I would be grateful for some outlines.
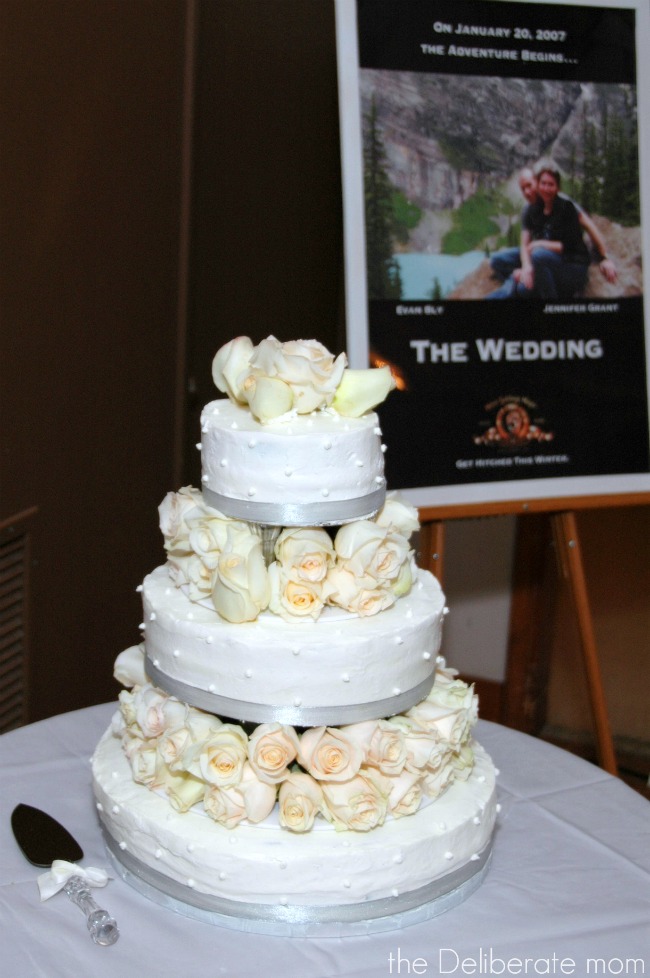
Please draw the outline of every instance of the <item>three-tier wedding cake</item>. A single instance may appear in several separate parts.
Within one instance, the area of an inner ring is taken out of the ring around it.
[[[471,733],[477,716],[477,696],[439,657],[445,599],[434,576],[416,566],[409,539],[419,526],[416,509],[386,492],[379,420],[373,410],[393,387],[390,369],[352,370],[315,340],[280,343],[271,336],[256,346],[244,336],[223,346],[212,363],[216,387],[227,396],[204,407],[201,431],[202,486],[167,494],[159,509],[167,560],[142,583],[143,641],[117,657],[115,675],[124,685],[116,715],[93,755],[94,792],[107,846],[121,875],[151,898],[185,913],[243,929],[285,934],[344,934],[391,928],[432,916],[463,900],[481,881],[487,867],[496,809],[494,767]]]

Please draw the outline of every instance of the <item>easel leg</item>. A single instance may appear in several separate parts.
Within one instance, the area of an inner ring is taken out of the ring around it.
[[[605,770],[614,775],[618,774],[617,766],[596,646],[576,520],[573,512],[553,513],[551,518],[558,552],[565,575],[569,579],[578,625],[589,694],[594,720],[599,760],[601,765]]]
[[[534,736],[539,736],[546,721],[546,707],[549,665],[549,642],[546,631],[551,617],[549,609],[551,597],[547,592],[545,568],[549,553],[549,537],[551,528],[546,514],[530,514],[518,517],[513,562],[506,674],[503,695],[501,723]]]

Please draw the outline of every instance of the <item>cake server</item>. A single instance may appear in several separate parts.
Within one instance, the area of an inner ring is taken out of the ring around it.
[[[71,834],[50,815],[34,807],[21,803],[16,806],[11,817],[12,830],[19,847],[29,862],[36,866],[49,869],[55,860],[64,860],[71,863],[76,863],[83,858],[83,851]],[[79,875],[72,875],[62,887],[70,899],[85,914],[90,935],[95,943],[103,946],[114,944],[120,935],[117,924],[107,911],[100,908],[91,896],[88,883]]]

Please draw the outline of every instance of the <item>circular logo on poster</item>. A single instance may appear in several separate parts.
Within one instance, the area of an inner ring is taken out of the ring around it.
[[[530,418],[523,405],[511,402],[500,408],[495,419],[495,426],[501,440],[516,443],[526,440],[530,429]]]

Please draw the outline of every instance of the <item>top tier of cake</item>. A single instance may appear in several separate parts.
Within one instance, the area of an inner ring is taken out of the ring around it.
[[[382,507],[385,497],[384,458],[377,415],[371,411],[359,418],[342,416],[335,411],[327,409],[304,415],[294,414],[262,424],[253,415],[248,407],[223,399],[209,403],[201,415],[202,492],[207,504],[230,517],[276,526],[332,525],[370,517]]]
[[[385,497],[383,450],[375,408],[395,385],[389,367],[349,371],[345,354],[333,355],[316,340],[300,340],[281,343],[271,335],[254,347],[250,337],[239,336],[222,346],[213,359],[212,374],[216,387],[229,398],[207,404],[201,419],[202,487],[206,503],[228,517],[266,525],[287,527],[336,525],[370,517],[381,508]]]

